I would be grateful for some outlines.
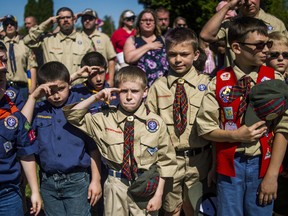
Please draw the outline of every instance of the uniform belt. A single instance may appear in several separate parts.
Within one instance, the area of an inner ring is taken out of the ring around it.
[[[12,81],[8,81],[7,84],[9,86],[14,87],[18,87],[23,88],[28,87],[28,83],[23,82],[19,81],[14,81],[16,82]]]
[[[206,147],[198,148],[190,149],[186,150],[182,150],[176,151],[176,156],[181,156],[192,157],[197,155],[209,149],[211,149],[211,146],[209,145],[204,146]]]
[[[59,177],[59,176],[63,177],[68,176],[73,173],[82,172],[87,172],[88,169],[86,168],[76,168],[66,173],[62,172],[64,173],[59,172],[51,173],[47,172],[43,172],[41,173],[47,176],[45,177],[51,177],[51,176],[55,177]]]
[[[120,172],[122,171],[117,171],[110,169],[109,169],[108,173],[109,175],[120,179],[125,178],[127,178]]]

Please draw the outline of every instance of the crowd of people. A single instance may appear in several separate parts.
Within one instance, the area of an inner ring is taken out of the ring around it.
[[[34,16],[24,18],[28,35],[19,35],[17,18],[12,15],[5,15],[0,20],[3,26],[0,42],[0,215],[36,215],[43,214],[48,216],[79,215],[112,215],[163,215],[168,216],[225,215],[288,215],[287,201],[288,195],[288,155],[287,150],[288,128],[288,33],[283,22],[260,8],[260,0],[224,0],[219,2],[214,14],[203,27],[199,36],[188,26],[191,21],[180,15],[170,24],[170,11],[161,6],[155,10],[145,9],[137,15],[131,9],[121,12],[118,29],[110,37],[101,31],[102,21],[95,10],[88,8],[76,14],[68,7],[59,8],[55,15],[40,24]],[[28,182],[31,190],[30,204],[26,203],[25,187]],[[74,25],[77,19],[81,19],[82,31],[77,31]]]

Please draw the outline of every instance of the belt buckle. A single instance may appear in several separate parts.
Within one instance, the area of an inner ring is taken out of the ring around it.
[[[190,155],[189,150],[184,150],[183,153],[185,157],[189,157]]]

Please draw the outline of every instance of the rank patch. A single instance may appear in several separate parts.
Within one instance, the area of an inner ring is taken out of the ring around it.
[[[13,116],[15,115],[11,115],[7,117],[4,119],[4,124],[6,128],[11,129],[15,129],[18,125],[18,121],[17,117]]]
[[[29,141],[32,142],[36,139],[35,131],[32,129],[28,132]]]
[[[238,129],[237,125],[235,125],[237,124],[231,121],[229,121],[225,123],[225,130],[231,131],[236,130]]]
[[[151,148],[147,148],[147,150],[151,156],[154,156],[152,155],[158,151],[158,148],[157,147],[153,148],[149,147]]]
[[[10,151],[12,148],[12,143],[9,141],[8,141],[4,143],[3,146],[6,152],[6,153]]]
[[[146,123],[146,128],[149,132],[153,133],[157,131],[159,127],[159,124],[157,120],[155,119],[149,119]]]

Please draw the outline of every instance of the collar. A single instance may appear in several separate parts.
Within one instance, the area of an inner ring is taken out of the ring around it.
[[[170,68],[168,74],[167,78],[168,82],[168,87],[171,88],[176,80],[180,78],[185,80],[185,82],[186,82],[195,87],[196,87],[198,83],[198,79],[195,78],[198,76],[198,73],[194,67],[195,66],[192,66],[188,73],[187,73],[183,76],[180,75],[175,72],[171,69]]]
[[[89,92],[96,94],[99,92],[95,90],[88,81],[88,80],[83,83],[83,84],[87,89]],[[105,81],[103,87],[104,88],[109,88],[110,87],[108,83]]]
[[[60,42],[61,42],[67,39],[71,39],[72,41],[76,41],[76,32],[74,29],[73,31],[70,35],[66,35],[61,32],[61,30],[58,34],[59,39],[60,37]]]
[[[5,36],[4,39],[4,43],[19,43],[20,37],[21,36],[17,35],[11,39],[9,37]]]
[[[257,82],[258,72],[259,71],[253,71],[248,74],[245,74],[238,66],[234,65],[233,68],[233,70],[237,80],[241,79],[243,76],[248,75],[252,78],[253,82],[255,83]]]
[[[133,116],[141,120],[146,120],[147,117],[146,108],[144,104],[144,102],[142,102],[140,106],[134,113],[130,113],[126,111],[119,105],[119,109],[117,111],[117,118],[116,120],[118,123],[119,124],[125,121],[128,116]]]
[[[96,37],[100,37],[101,36],[100,32],[96,29],[95,29],[92,34],[87,37],[91,38]],[[85,34],[86,34],[84,31],[82,32]]]

